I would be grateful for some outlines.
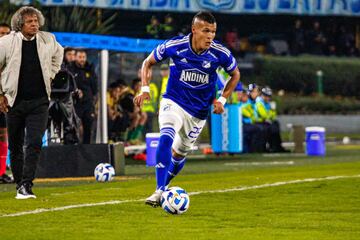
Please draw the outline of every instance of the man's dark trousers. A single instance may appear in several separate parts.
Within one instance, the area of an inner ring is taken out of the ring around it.
[[[43,97],[38,99],[30,100],[23,100],[15,101],[14,106],[10,108],[7,114],[8,132],[8,138],[10,154],[11,166],[15,182],[19,186],[24,183],[29,183],[31,184],[35,177],[35,174],[38,162],[40,158],[40,153],[42,145],[42,138],[46,128],[48,119],[48,110],[49,102],[47,98]],[[24,156],[24,138],[25,140],[25,159]]]

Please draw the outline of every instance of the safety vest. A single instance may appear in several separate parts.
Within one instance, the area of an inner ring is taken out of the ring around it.
[[[247,124],[251,124],[255,122],[256,118],[254,110],[251,102],[249,100],[245,103],[241,103],[240,107],[241,105],[242,119],[243,123]]]
[[[271,107],[269,103],[265,102],[263,98],[260,96],[256,98],[256,103],[255,103],[257,115],[258,115],[258,119],[256,119],[260,122],[270,121],[274,119],[271,118]]]
[[[166,91],[167,85],[169,78],[170,77],[163,77],[161,83],[160,99],[161,100],[163,95]]]
[[[151,83],[149,84],[150,92],[150,100],[145,100],[141,109],[144,112],[150,112],[155,113],[156,111],[157,105],[157,101],[159,96],[159,92],[157,87],[155,83]]]

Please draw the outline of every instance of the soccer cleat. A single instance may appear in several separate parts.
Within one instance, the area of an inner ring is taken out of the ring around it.
[[[149,205],[155,208],[156,207],[160,206],[160,202],[161,196],[163,191],[159,190],[156,190],[151,196],[146,199],[145,204]]]
[[[29,183],[23,183],[17,190],[17,194],[15,198],[18,199],[23,199],[36,198],[35,194],[32,191],[32,185]]]

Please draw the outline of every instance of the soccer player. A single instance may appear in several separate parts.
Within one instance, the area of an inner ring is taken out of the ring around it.
[[[221,95],[213,104],[213,113],[218,114],[224,113],[224,104],[238,83],[240,76],[236,61],[229,50],[214,40],[217,26],[214,16],[208,12],[198,12],[192,20],[192,32],[186,36],[172,38],[159,45],[143,62],[141,75],[142,81],[141,93],[134,98],[134,103],[141,107],[143,101],[150,98],[149,84],[153,65],[168,58],[172,59],[170,66],[170,75],[167,87],[160,104],[159,115],[160,137],[156,155],[156,175],[157,187],[155,192],[146,200],[146,204],[155,207],[159,205],[162,192],[166,189],[171,179],[177,175],[184,166],[186,156],[193,146],[205,124],[207,116],[215,95],[215,86],[217,78],[216,69],[221,65],[231,76]]]

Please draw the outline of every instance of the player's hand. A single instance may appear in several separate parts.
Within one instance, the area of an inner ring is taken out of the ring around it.
[[[4,113],[7,113],[8,111],[8,103],[7,99],[4,95],[0,95],[0,111]]]
[[[221,102],[217,101],[216,102],[215,100],[214,105],[213,113],[218,114],[222,114],[224,111],[224,106]]]
[[[141,107],[145,99],[146,100],[150,100],[150,94],[147,92],[142,92],[142,93],[136,96],[133,101],[134,101],[134,104],[139,107]]]

